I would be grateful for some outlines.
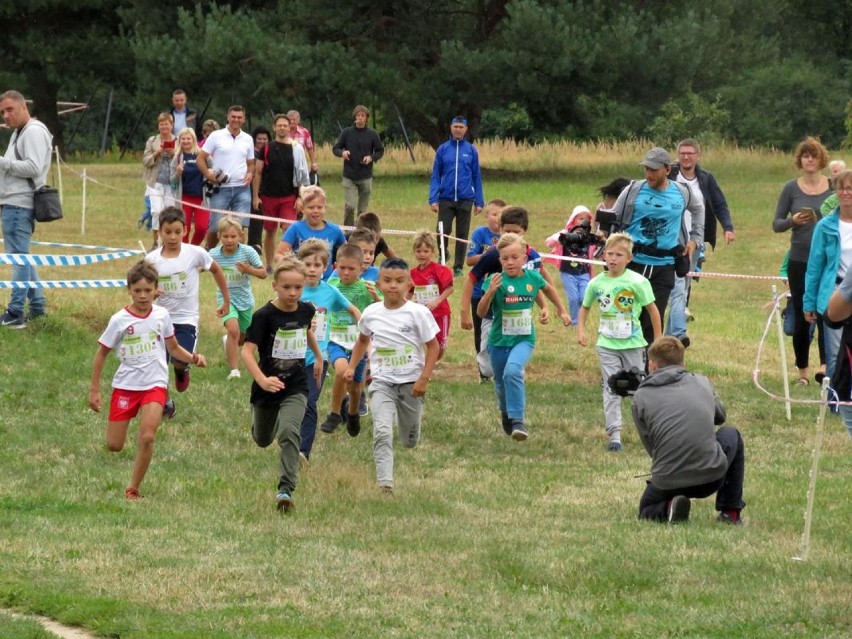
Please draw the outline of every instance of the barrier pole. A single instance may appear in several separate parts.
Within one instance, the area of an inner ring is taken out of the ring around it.
[[[87,169],[83,167],[82,174],[82,195],[81,218],[81,235],[85,236],[86,214],[86,207],[87,185]]]
[[[773,312],[775,315],[782,369],[782,375],[784,387],[785,405],[786,418],[789,422],[792,418],[791,413],[791,407],[790,386],[788,374],[788,369],[786,353],[785,337],[781,318],[780,303],[776,285],[772,285],[772,292],[775,305]]]
[[[57,178],[57,186],[59,193],[60,204],[62,204],[64,200],[62,177],[59,149],[57,145],[54,149],[56,158],[55,162]]]

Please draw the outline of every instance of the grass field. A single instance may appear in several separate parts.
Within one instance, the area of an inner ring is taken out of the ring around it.
[[[96,340],[111,314],[128,301],[122,290],[48,291],[49,316],[23,330],[0,333],[0,607],[51,617],[108,638],[408,637],[643,637],[839,638],[852,635],[852,508],[849,501],[852,444],[839,418],[827,417],[808,562],[798,562],[817,408],[797,404],[788,423],[782,406],[756,389],[751,379],[772,281],[703,278],[694,288],[688,366],[710,376],[747,444],[745,527],[731,528],[715,524],[712,499],[694,503],[690,525],[675,528],[639,522],[635,514],[649,464],[624,404],[624,454],[606,453],[598,368],[593,348],[578,347],[575,329],[552,324],[539,328],[539,344],[527,372],[530,440],[520,445],[502,435],[492,387],[478,384],[470,333],[459,330],[456,310],[449,353],[429,388],[421,444],[411,451],[398,447],[394,498],[382,498],[375,487],[369,419],[360,438],[318,433],[310,469],[301,475],[295,512],[283,517],[275,513],[276,451],[257,449],[249,433],[248,376],[229,384],[213,307],[213,279],[205,276],[199,351],[209,356],[210,367],[195,371],[190,391],[177,397],[178,417],[161,428],[140,504],[122,499],[134,456],[133,442],[120,454],[107,454],[103,441],[106,416],[88,411],[86,400]],[[531,213],[530,241],[536,246],[561,227],[574,204],[596,205],[595,188],[619,174],[638,178],[642,145],[605,147],[561,145],[537,151],[489,145],[482,149],[486,195],[528,207]],[[789,156],[724,148],[705,153],[704,164],[718,177],[735,217],[736,242],[709,255],[706,271],[775,275],[790,239],[770,231],[775,201],[784,181],[795,175]],[[81,236],[81,180],[64,170],[66,219],[38,229],[35,239],[133,248],[151,238],[136,229],[143,191],[138,164],[90,163],[85,230]],[[435,223],[425,204],[431,160],[421,148],[413,166],[404,150],[394,150],[378,165],[372,204],[388,229],[414,229]],[[41,279],[122,278],[130,259],[90,267],[41,269]],[[343,219],[338,161],[325,148],[320,156],[331,221]],[[780,362],[774,333],[760,365],[762,383],[780,393]],[[0,614],[0,638],[42,637],[35,625]],[[815,384],[792,389],[796,399],[817,399]],[[387,236],[398,253],[411,255],[406,238]],[[254,288],[259,302],[272,294],[266,281]],[[104,373],[103,393],[116,366],[114,359]],[[58,253],[64,250],[38,247],[33,252]]]

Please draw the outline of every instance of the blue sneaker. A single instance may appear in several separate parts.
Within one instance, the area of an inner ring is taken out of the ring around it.
[[[23,315],[14,315],[7,310],[0,317],[0,325],[7,328],[14,329],[23,329],[27,327],[26,321]]]
[[[276,497],[276,504],[277,510],[282,512],[286,512],[293,508],[294,504],[293,500],[289,493],[285,492],[279,492]]]
[[[369,407],[367,402],[366,393],[362,392],[359,402],[359,407],[358,412],[359,416],[363,417],[369,415]]]

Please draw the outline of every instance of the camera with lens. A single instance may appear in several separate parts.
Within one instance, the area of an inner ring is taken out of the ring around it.
[[[630,368],[632,369],[619,371],[608,378],[607,383],[609,388],[613,393],[622,397],[626,397],[634,395],[639,386],[646,376],[645,372],[635,367]]]
[[[559,240],[563,250],[563,255],[568,256],[579,256],[586,257],[589,253],[590,247],[597,246],[598,248],[593,257],[597,257],[600,253],[605,243],[605,239],[591,231],[591,221],[587,219],[583,219],[578,225],[572,227],[571,231],[564,231],[559,234]]]
[[[220,169],[216,169],[214,172],[214,181],[211,181],[205,178],[202,183],[205,196],[209,198],[220,191],[221,184],[228,182],[229,176]]]

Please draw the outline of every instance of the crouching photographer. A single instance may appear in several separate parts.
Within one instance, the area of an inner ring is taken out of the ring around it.
[[[651,458],[651,477],[640,500],[639,518],[674,523],[688,521],[692,498],[704,498],[716,493],[717,520],[728,524],[742,524],[741,512],[745,505],[742,497],[744,474],[744,445],[739,431],[732,426],[714,427],[725,423],[726,411],[707,378],[684,369],[684,347],[677,338],[666,336],[656,340],[648,349],[649,373],[641,382],[633,397],[632,414],[640,438]]]

